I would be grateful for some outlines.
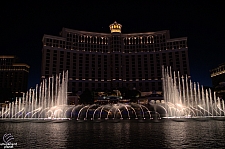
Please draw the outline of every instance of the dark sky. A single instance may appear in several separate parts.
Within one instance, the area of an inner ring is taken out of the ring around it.
[[[30,70],[28,87],[33,87],[37,84],[39,84],[41,67],[42,37],[46,34],[58,36],[63,27],[79,30],[97,32],[110,33],[108,25],[116,21],[124,26],[122,28],[122,33],[149,32],[164,30],[170,30],[170,34],[171,38],[188,37],[189,57],[190,67],[192,80],[206,86],[211,86],[211,80],[209,70],[217,66],[225,61],[225,20],[224,4],[213,1],[209,2],[203,1],[156,1],[150,2],[146,1],[131,2],[113,1],[84,1],[80,2],[72,1],[63,2],[53,1],[43,1],[39,2],[29,1],[18,1],[2,3],[0,7],[0,24],[1,34],[0,32],[1,42],[0,55],[5,55],[9,54],[16,55],[20,58],[20,62],[24,62],[31,66]]]

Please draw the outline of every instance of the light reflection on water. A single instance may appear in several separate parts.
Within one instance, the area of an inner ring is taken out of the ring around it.
[[[28,122],[22,123],[0,123],[0,137],[7,133],[11,133],[14,137],[13,142],[17,143],[17,148],[91,148],[89,147],[96,148],[221,148],[225,147],[224,137],[225,138],[225,121],[215,121],[201,122],[197,121],[181,122],[167,121],[159,123],[142,123],[134,121],[123,120],[117,123],[109,122],[93,123],[95,122],[83,122],[79,123],[73,121],[61,123],[32,123]],[[4,142],[0,138],[0,144]]]

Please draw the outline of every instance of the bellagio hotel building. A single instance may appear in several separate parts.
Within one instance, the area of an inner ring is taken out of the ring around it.
[[[171,66],[173,70],[178,71],[184,75],[190,75],[188,56],[187,37],[177,38],[170,39],[170,35],[168,30],[154,32],[121,34],[122,25],[115,22],[109,26],[111,33],[102,33],[81,31],[65,28],[63,28],[59,36],[45,35],[43,37],[42,62],[42,70],[41,74],[43,78],[51,77],[53,75],[61,73],[67,69],[69,73],[68,91],[72,92],[83,91],[87,89],[94,91],[97,90],[109,90],[123,88],[135,89],[144,92],[162,91],[162,82],[161,77],[162,65],[167,66]]]

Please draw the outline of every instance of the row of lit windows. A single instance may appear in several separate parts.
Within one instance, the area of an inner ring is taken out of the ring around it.
[[[186,57],[185,53],[182,53],[181,58],[179,54],[172,56],[172,54],[165,55],[160,56],[156,54],[155,56],[151,55],[150,54],[149,59],[146,54],[141,56],[139,55],[121,56],[117,54],[116,53],[115,57],[110,57],[114,59],[111,60],[118,60],[113,62],[115,66],[120,62],[120,63],[124,65],[124,64],[129,66],[131,64],[135,66],[136,65],[149,64],[149,63],[152,64],[160,65],[161,62],[160,62],[162,59],[162,62],[166,62],[166,60],[169,62],[173,62],[178,63],[182,61],[186,61]],[[105,66],[109,61],[110,56],[104,55],[98,55],[96,58],[96,55],[90,54],[73,54],[71,58],[72,58],[74,63],[80,62],[78,63],[85,65],[85,63],[88,64],[89,67],[90,63],[95,66],[95,62],[99,65],[100,65],[102,61]],[[64,54],[60,54],[60,56],[59,63],[63,65],[64,62],[67,65],[71,65],[69,64],[73,61],[70,59],[70,55],[71,54],[67,53],[67,57],[64,58]],[[50,63],[50,53],[47,53],[46,56],[46,63]],[[57,60],[57,56],[54,56],[53,59],[54,62],[58,61]],[[118,59],[120,57],[123,59]],[[56,63],[53,64],[56,66]]]
[[[6,68],[8,69],[0,68],[0,71],[22,71],[29,72],[29,70],[25,69],[14,69],[16,68],[12,69],[10,69]]]
[[[74,34],[69,32],[68,34],[67,32],[67,41],[76,42],[83,42],[90,43],[107,44],[108,42],[110,37],[102,36],[86,35],[78,34]],[[127,43],[128,40],[129,42],[129,43],[133,41],[138,41],[140,44],[145,43],[154,43],[154,39],[157,42],[165,42],[166,37],[165,36],[164,34],[160,34],[156,35],[151,35],[133,36],[126,36],[124,37],[116,36],[123,40]],[[112,38],[113,39],[114,35]]]
[[[81,80],[75,79],[77,80],[73,80],[72,84],[79,84],[77,83],[82,84],[110,84],[119,83],[132,84],[130,83],[136,84],[140,84],[141,87],[141,83],[143,85],[152,84],[154,86],[156,84],[160,84],[159,86],[161,86],[161,79],[160,80],[156,79],[152,80],[151,79],[145,80],[146,79],[142,80],[139,80],[137,79],[133,81],[134,80],[125,81],[127,80],[121,80],[123,79],[118,80],[114,79],[105,81],[103,80],[100,81],[99,79],[96,79],[92,81],[93,80],[84,80],[86,79]]]
[[[0,61],[0,66],[4,66],[2,65],[8,66],[12,65],[14,59],[8,58],[1,58]]]
[[[109,38],[105,36],[100,36],[102,37],[96,36],[86,35],[82,35],[67,33],[67,40],[73,42],[80,42],[93,43],[104,44],[108,43]]]
[[[183,41],[178,41],[162,43],[150,44],[151,45],[144,43],[142,45],[142,41],[141,43],[131,42],[127,42],[121,43],[126,46],[123,48],[125,49],[140,49],[137,51],[141,51],[141,49],[149,49],[150,51],[154,50],[154,49],[158,51],[159,50],[176,49],[185,48],[187,47],[187,43],[186,40],[181,40]],[[67,42],[54,39],[52,39],[46,38],[46,41],[44,41],[44,46],[48,46],[53,47],[70,49],[75,50],[82,49],[80,50],[91,51],[96,51],[96,49],[100,49],[98,50],[101,51],[101,49],[109,49],[109,47],[104,45],[98,45],[100,44],[95,45],[89,44],[79,44],[76,42]],[[113,46],[117,44],[121,46],[121,44],[120,42],[116,41],[116,43],[113,42]],[[106,44],[108,44],[107,42]]]
[[[160,44],[153,44],[155,45],[151,44],[152,45],[146,44],[144,44],[140,45],[142,44],[136,45],[126,45],[125,44],[124,49],[129,49],[127,50],[131,49],[135,49],[139,51],[144,50],[151,49],[149,50],[159,48],[161,50],[176,49],[186,48],[187,47],[186,44],[174,44],[162,43]]]
[[[133,63],[131,64],[127,62],[125,63],[116,63],[119,65],[113,64],[112,66],[109,62],[105,61],[107,62],[100,64],[102,63],[95,63],[95,61],[92,61],[92,63],[90,66],[90,62],[86,62],[81,60],[78,61],[80,63],[79,66],[81,67],[77,67],[78,68],[80,68],[82,70],[103,70],[104,67],[105,71],[107,67],[108,68],[110,66],[116,70],[133,69],[137,68],[138,70],[142,70],[146,69],[150,66],[161,66],[160,62],[159,64],[152,63],[154,62],[152,61],[149,62],[151,63],[147,63],[146,61],[142,63],[140,62],[136,62],[134,65]],[[60,67],[63,67],[65,63],[65,66],[72,66],[76,71],[76,64],[77,61],[74,61],[73,64],[68,62],[67,61],[66,63],[62,61],[59,63]],[[45,63],[50,64],[50,61],[48,60],[45,61],[47,62]],[[178,64],[181,62],[175,61],[174,62],[174,63]],[[53,64],[53,68],[56,67],[56,64]],[[183,63],[185,62],[184,60]]]
[[[149,47],[139,48],[135,47],[117,48],[113,47],[111,50],[113,51],[111,52],[110,51],[108,47],[102,48],[98,48],[82,47],[75,47],[74,49],[70,49],[69,47],[69,49],[74,51],[77,52],[90,52],[107,53],[118,52],[121,53],[143,53],[163,51],[170,50],[176,50],[184,48],[188,48],[183,45],[182,47],[153,47],[155,46]],[[67,49],[66,47],[65,49]]]
[[[166,53],[142,55],[136,55],[138,54],[132,55],[123,55],[119,54],[111,55],[101,55],[82,53],[73,53],[62,51],[60,51],[60,53],[57,52],[55,49],[53,55],[53,60],[57,61],[57,58],[58,54],[59,54],[60,58],[59,60],[62,61],[68,60],[68,62],[70,62],[70,58],[75,59],[82,62],[89,62],[91,58],[92,61],[96,61],[96,60],[100,62],[103,61],[108,61],[110,57],[111,58],[116,58],[116,60],[123,62],[125,62],[125,61],[134,63],[135,61],[133,60],[143,61],[147,63],[147,60],[150,59],[150,61],[159,61],[162,59],[164,62],[167,58],[170,61],[175,61],[173,60],[179,61],[183,59],[187,60],[186,59],[186,55],[185,51],[173,52],[175,53],[174,55],[171,53]],[[46,59],[49,60],[50,60],[50,51],[51,50],[47,49],[46,54]],[[68,56],[64,57],[65,53]],[[119,58],[120,56],[120,59],[117,58]],[[132,58],[132,62],[131,60]]]
[[[102,68],[90,70],[88,67],[88,69],[78,68],[72,70],[68,68],[65,69],[70,71],[69,72],[75,79],[76,77],[83,78],[107,78],[111,77],[110,78],[115,76],[117,78],[121,78],[119,77],[126,78],[142,78],[144,77],[145,79],[148,78],[161,76],[161,68],[155,67],[148,69],[148,71],[141,69],[134,68],[130,67],[131,69],[116,70],[112,71]],[[181,67],[175,65],[175,66],[172,68],[180,71],[181,69]],[[52,67],[51,70],[54,72],[52,73],[56,72],[57,68],[56,67]],[[47,67],[45,68],[46,72],[44,73],[49,74],[49,67]],[[187,67],[184,66],[183,69],[186,73],[187,71]],[[62,71],[63,69],[61,66],[60,69],[58,68],[59,71]],[[154,69],[155,68],[157,69]],[[135,70],[137,71],[134,71]]]
[[[120,87],[124,87],[132,89],[134,88],[139,89],[143,91],[156,90],[162,90],[162,86],[160,82],[141,83],[115,83],[111,84],[107,83],[88,83],[76,82],[78,83],[73,82],[72,84],[72,88],[74,88],[71,90],[79,90],[81,91],[85,89],[85,88],[89,88],[90,90],[103,89],[103,90],[106,89],[116,88]]]
[[[169,59],[175,59],[177,60],[180,56],[182,59],[186,59],[186,55],[185,51],[181,50],[183,51],[174,51],[173,53],[176,53],[175,57],[172,55],[172,52],[166,53],[161,53],[163,52],[157,53],[147,53],[145,54],[143,53],[140,55],[140,53],[134,54],[135,53],[125,54],[120,54],[122,53],[115,54],[121,56],[122,59],[120,60],[123,61],[125,59],[129,60],[131,58],[135,58],[135,56],[139,56],[140,59],[144,59],[141,56],[144,56],[145,59],[147,59],[147,55],[149,55],[151,60],[152,58],[153,60],[153,55],[156,55],[156,60],[159,60],[161,58],[164,60],[169,57]],[[102,56],[102,58],[104,57],[105,59],[114,58],[111,56],[113,55],[108,53],[100,54],[96,54],[98,55],[91,53],[85,53],[69,52],[64,51],[52,50],[54,51],[53,56],[54,59],[53,60],[57,61],[57,58],[60,54],[61,56],[60,60],[63,60],[64,58],[64,56],[67,52],[67,59],[70,59],[70,55],[73,53],[73,57],[71,57],[77,59],[78,57],[75,55],[79,55],[80,60],[81,59],[83,59],[85,55],[87,59],[88,58],[91,58],[93,60],[97,60],[96,56],[98,56],[99,61],[100,61]],[[46,59],[50,59],[50,51],[49,49],[45,49],[47,50],[46,55]],[[157,58],[157,55],[163,55],[161,56]],[[180,53],[182,54],[177,54]],[[101,57],[99,57],[100,55]],[[89,62],[89,59],[88,60]]]

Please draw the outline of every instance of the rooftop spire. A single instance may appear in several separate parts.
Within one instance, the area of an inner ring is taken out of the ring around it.
[[[121,33],[121,31],[122,25],[118,23],[116,21],[112,24],[110,24],[110,27],[109,25],[111,32],[111,33],[118,32],[116,33]]]

